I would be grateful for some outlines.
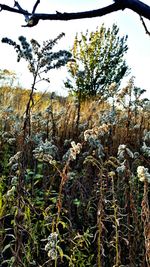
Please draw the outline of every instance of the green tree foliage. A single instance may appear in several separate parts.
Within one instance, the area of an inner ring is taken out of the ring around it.
[[[97,28],[95,32],[91,32],[81,33],[81,36],[76,35],[73,46],[72,51],[75,60],[68,64],[68,69],[72,79],[67,79],[65,86],[78,95],[82,96],[82,98],[91,97],[98,95],[102,97],[108,95],[108,89],[111,83],[114,82],[119,86],[120,82],[127,72],[128,68],[124,56],[128,49],[127,44],[127,36],[123,36],[121,39],[118,35],[119,31],[118,25],[113,24],[112,28],[105,29],[104,23],[100,28]]]

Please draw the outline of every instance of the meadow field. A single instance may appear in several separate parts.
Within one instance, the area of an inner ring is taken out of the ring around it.
[[[150,179],[150,110],[149,101],[136,96],[134,84],[130,83],[116,96],[115,103],[104,99],[87,99],[79,104],[74,96],[60,97],[55,94],[45,93],[34,93],[32,107],[27,115],[26,110],[30,91],[6,86],[0,87],[0,197],[1,251],[0,266],[32,267],[40,267],[58,266],[63,267],[146,267],[150,266],[150,195],[149,191]]]

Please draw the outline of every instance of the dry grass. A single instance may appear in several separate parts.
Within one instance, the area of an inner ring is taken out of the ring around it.
[[[10,267],[49,266],[71,267],[90,266],[107,267],[136,266],[149,267],[150,262],[149,249],[149,235],[150,231],[149,218],[149,183],[146,179],[143,185],[138,179],[136,171],[138,166],[150,167],[150,158],[142,149],[144,138],[150,129],[148,117],[150,113],[141,109],[137,115],[127,109],[114,108],[116,112],[112,114],[112,106],[106,102],[101,104],[98,100],[91,100],[81,104],[80,121],[77,130],[76,126],[77,116],[77,104],[73,98],[62,98],[56,97],[52,98],[49,94],[42,95],[38,92],[34,96],[34,106],[31,113],[30,122],[23,131],[24,113],[30,92],[18,89],[2,88],[1,92],[0,129],[0,168],[1,176],[0,197],[1,213],[2,245],[1,265]],[[149,138],[144,140],[149,148]]]

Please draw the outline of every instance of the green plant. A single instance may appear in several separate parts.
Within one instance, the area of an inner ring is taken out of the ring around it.
[[[128,67],[124,59],[124,55],[128,49],[126,44],[127,36],[120,38],[118,35],[119,31],[118,26],[114,24],[111,28],[106,29],[104,25],[103,25],[95,30],[97,31],[89,33],[88,30],[85,34],[81,32],[81,37],[76,36],[75,38],[73,47],[71,51],[73,55],[74,59],[68,63],[68,69],[71,76],[71,80],[69,80],[65,83],[66,87],[70,88],[70,91],[75,93],[79,101],[89,97],[94,97],[98,95],[100,99],[109,97],[109,92],[108,88],[114,81],[117,85],[113,93],[114,95],[118,89],[121,80],[127,72]]]
[[[67,266],[74,267],[74,266],[78,267],[83,266],[81,267],[88,266],[92,266],[93,259],[94,255],[90,253],[90,246],[91,240],[93,237],[93,235],[91,234],[89,229],[87,229],[83,234],[79,234],[79,233],[71,240],[72,244],[71,254],[70,256],[69,265]]]
[[[149,243],[149,197],[149,125],[147,121],[147,111],[143,107],[137,117],[140,122],[140,130],[135,132],[134,103],[131,110],[130,124],[128,126],[128,140],[126,136],[125,126],[127,119],[126,110],[115,107],[114,115],[108,103],[99,104],[94,100],[81,103],[81,116],[77,134],[75,135],[75,127],[76,123],[74,99],[70,98],[64,99],[56,98],[49,104],[50,95],[35,93],[34,100],[41,104],[34,107],[31,123],[32,135],[25,139],[21,131],[22,127],[22,119],[21,112],[15,106],[12,110],[8,97],[3,107],[0,107],[0,119],[1,123],[0,138],[0,166],[1,178],[0,182],[1,240],[1,254],[0,263],[2,267],[9,266],[13,267],[52,266],[62,267],[95,266],[104,267],[121,266],[137,266],[148,265],[149,257],[148,251]],[[1,95],[5,97],[8,93],[17,99],[16,94],[21,95],[20,91],[3,88]],[[53,120],[49,110],[51,103],[56,129],[55,135],[53,135]],[[22,99],[28,99],[28,92],[22,90]],[[140,181],[144,181],[144,186],[138,181],[137,168]],[[22,111],[27,106],[23,104]],[[141,122],[138,116],[142,116]],[[147,182],[145,186],[145,176]]]

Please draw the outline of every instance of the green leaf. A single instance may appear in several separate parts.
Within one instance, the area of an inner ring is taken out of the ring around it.
[[[62,258],[63,260],[64,255],[63,251],[60,246],[56,246],[56,248],[58,251],[62,261]]]
[[[81,201],[80,200],[76,198],[76,199],[73,200],[73,204],[77,206],[78,208],[81,204]]]

